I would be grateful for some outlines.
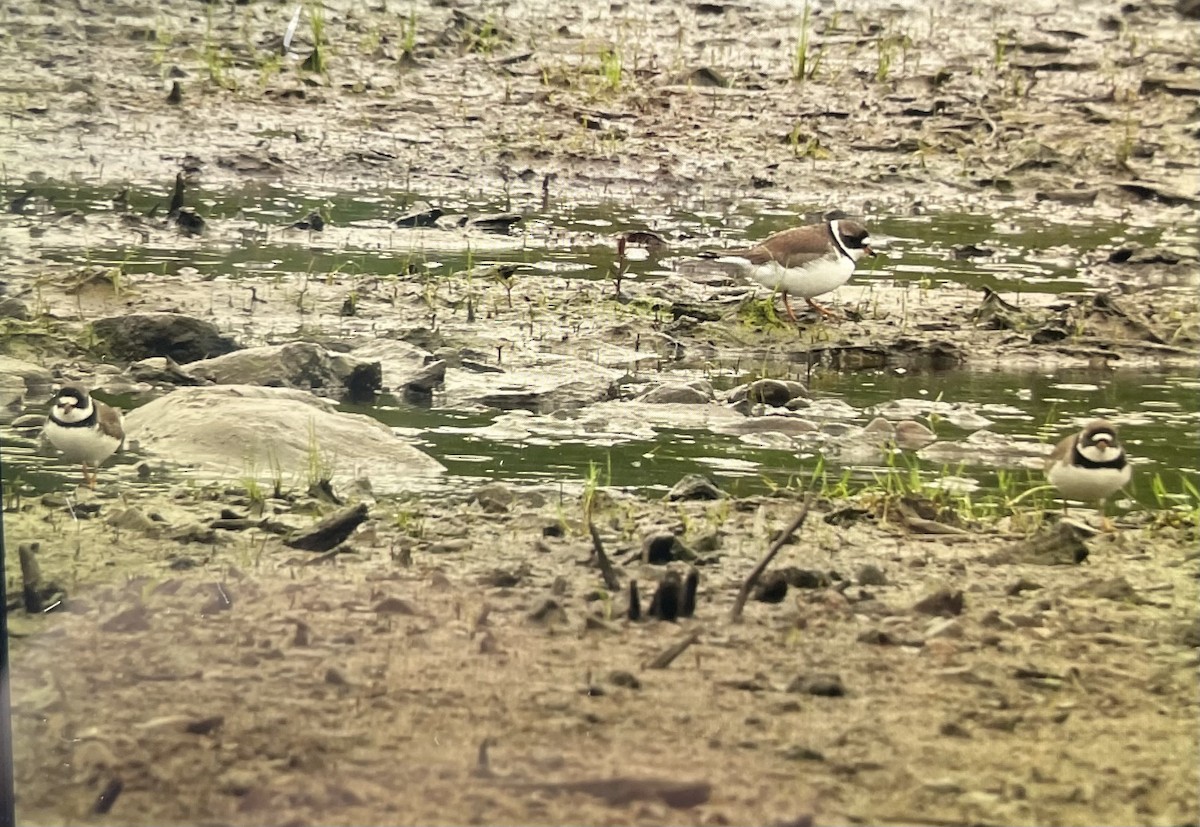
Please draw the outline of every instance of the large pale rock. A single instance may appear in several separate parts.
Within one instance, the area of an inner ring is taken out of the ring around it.
[[[324,395],[356,402],[371,402],[381,387],[381,363],[331,351],[317,344],[308,342],[293,342],[288,344],[253,347],[189,364],[187,374],[218,384],[246,384],[309,390]]]
[[[313,460],[324,466],[336,483],[367,477],[377,492],[402,490],[415,478],[441,474],[444,466],[397,436],[385,425],[365,415],[340,413],[331,403],[299,390],[240,385],[181,388],[125,415],[126,439],[140,452],[182,464],[195,465],[213,475],[233,480],[248,476],[265,479],[278,467],[285,484],[306,483]]]

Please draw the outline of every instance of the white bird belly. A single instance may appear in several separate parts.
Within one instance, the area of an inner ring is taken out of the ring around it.
[[[1122,469],[1108,468],[1084,468],[1058,463],[1053,466],[1048,475],[1049,481],[1068,499],[1086,502],[1093,502],[1105,499],[1128,483],[1131,478],[1132,468],[1127,463]]]
[[[62,454],[67,461],[97,465],[116,451],[121,441],[91,428],[65,427],[52,422],[47,422],[45,432],[48,439]]]
[[[853,262],[842,256],[837,259],[823,259],[812,262],[807,266],[787,268],[774,261],[750,267],[746,274],[755,281],[772,290],[779,290],[800,298],[813,298],[832,291],[846,283],[854,272],[855,266]]]

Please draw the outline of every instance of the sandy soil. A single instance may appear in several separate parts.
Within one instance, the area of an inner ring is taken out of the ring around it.
[[[166,491],[111,483],[71,504],[54,495],[5,513],[10,593],[20,593],[12,558],[19,544],[39,542],[43,576],[68,594],[58,613],[11,614],[19,818],[24,823],[316,824],[321,823],[784,823],[1195,824],[1197,810],[1197,528],[1147,516],[1085,541],[1090,557],[1078,567],[1013,561],[1027,527],[1002,521],[950,535],[922,535],[902,520],[824,521],[840,504],[822,502],[775,564],[839,575],[774,604],[751,601],[741,624],[729,620],[739,583],[800,505],[792,498],[673,504],[608,493],[594,513],[610,555],[627,562],[653,530],[674,530],[701,554],[697,616],[676,623],[624,620],[625,595],[605,596],[576,497],[522,490],[509,505],[466,497],[381,500],[347,552],[329,558],[290,549],[274,533],[212,529],[223,507],[243,514],[251,503],[237,488],[182,486]],[[205,185],[236,187],[256,180],[337,190],[382,184],[423,193],[508,192],[520,203],[591,194],[656,199],[818,201],[851,210],[1064,203],[1077,191],[1096,189],[1096,207],[1170,229],[1195,219],[1196,26],[1169,7],[952,5],[817,14],[804,82],[792,77],[797,10],[721,3],[573,5],[516,4],[501,16],[468,5],[331,5],[326,12],[327,74],[301,73],[297,60],[273,58],[292,5],[50,3],[5,5],[0,80],[8,200],[43,177],[111,184],[170,180],[195,155]],[[212,290],[173,273],[159,290],[67,292],[17,216],[2,224],[7,282],[37,285],[58,344],[72,341],[84,316],[124,306],[195,309]],[[790,352],[777,331],[723,332],[701,325],[704,352]],[[1146,295],[1159,333],[1185,331],[1196,299],[1171,285]],[[962,350],[1004,359],[1001,331],[962,330]],[[636,577],[646,596],[664,568],[633,561],[617,566],[623,584]],[[977,303],[951,291],[927,309],[962,322]],[[1124,355],[1153,361],[1190,358],[1185,334],[1176,349],[1131,347]],[[920,602],[943,589],[962,594],[961,611],[942,618]],[[690,633],[697,638],[667,669],[649,668],[654,656]],[[63,357],[30,334],[21,355],[58,367]],[[894,344],[901,332],[866,319],[859,340]],[[297,520],[321,507],[300,496],[272,505]],[[290,318],[242,317],[248,339]],[[315,302],[339,305],[345,285],[314,286]],[[181,246],[237,237],[235,220],[200,242],[169,236]],[[167,102],[172,66],[181,69],[182,105]],[[40,232],[72,232],[47,215]],[[302,23],[298,52],[311,52],[311,34]],[[1050,347],[1025,355],[1063,364]],[[470,343],[471,332],[452,319],[449,332]]]

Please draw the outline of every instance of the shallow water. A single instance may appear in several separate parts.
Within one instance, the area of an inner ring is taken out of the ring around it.
[[[121,267],[127,275],[172,272],[186,264],[203,276],[288,279],[329,274],[432,279],[473,266],[513,260],[529,265],[530,278],[547,271],[582,279],[608,278],[615,260],[612,237],[620,231],[650,227],[666,235],[673,247],[666,259],[630,262],[631,278],[660,278],[675,258],[703,248],[760,237],[796,223],[795,213],[746,200],[735,205],[673,202],[562,204],[526,193],[510,198],[427,199],[450,212],[488,213],[510,209],[531,215],[512,236],[496,236],[396,229],[389,223],[415,200],[397,181],[392,189],[297,194],[266,185],[229,192],[189,191],[188,202],[210,221],[210,232],[198,239],[114,243],[112,236],[137,240],[136,232],[90,232],[92,218],[113,213],[116,189],[31,184],[59,213],[74,210],[84,218],[81,228],[64,235],[46,233],[38,254],[51,261]],[[842,400],[853,408],[846,422],[865,425],[880,407],[902,399],[906,413],[932,425],[942,440],[963,439],[979,424],[955,425],[957,411],[987,418],[990,430],[1022,442],[1052,442],[1089,417],[1106,416],[1122,424],[1129,452],[1139,461],[1132,496],[1148,506],[1156,503],[1149,481],[1162,474],[1169,490],[1179,491],[1181,473],[1200,485],[1196,450],[1200,425],[1195,375],[1106,372],[1023,374],[964,372],[910,375],[889,371],[861,371],[811,376],[814,397]],[[652,440],[640,435],[545,434],[509,439],[492,426],[501,414],[439,408],[421,409],[387,398],[365,411],[410,436],[450,469],[446,486],[466,487],[480,480],[501,479],[579,486],[590,473],[607,485],[662,491],[689,472],[707,472],[728,489],[743,494],[802,482],[818,464],[816,452],[699,431],[660,429]],[[878,279],[912,283],[922,292],[946,283],[1016,292],[1051,293],[1088,287],[1081,257],[1128,242],[1155,244],[1162,230],[1128,225],[1104,214],[1087,222],[1057,217],[1053,206],[1002,213],[945,213],[867,218],[886,254],[864,265],[845,291],[866,290]],[[915,469],[928,480],[950,473],[985,491],[996,485],[997,467],[1015,468],[1018,487],[1042,483],[1030,459],[983,457],[962,466],[905,458],[899,471],[890,464],[848,465],[860,480]],[[28,491],[59,486],[68,470],[50,456],[6,435],[6,477],[19,476]],[[133,212],[164,211],[168,193],[148,187],[132,187],[126,199]],[[331,222],[324,234],[293,230],[288,226],[317,209]],[[725,374],[707,377],[720,387],[753,377]],[[954,252],[966,244],[992,252],[960,259]]]

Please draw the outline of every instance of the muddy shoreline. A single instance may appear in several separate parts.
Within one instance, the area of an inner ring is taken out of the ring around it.
[[[722,392],[678,388],[717,365],[754,364],[788,379],[804,369],[1195,369],[1200,343],[1196,97],[1200,92],[1200,25],[1170,4],[868,6],[858,10],[717,2],[581,4],[337,3],[305,8],[290,55],[278,49],[295,6],[271,1],[215,5],[7,4],[3,7],[0,140],[6,147],[0,239],[4,355],[22,361],[15,408],[37,405],[61,376],[120,392],[164,393],[185,374],[119,354],[94,334],[97,320],[133,313],[181,313],[245,346],[312,342],[345,357],[379,358],[390,391],[428,382],[447,406],[484,404],[551,418],[605,400],[607,416],[643,392],[699,393],[714,411]],[[325,491],[294,480],[265,494],[232,472],[219,482],[166,475],[160,459],[112,470],[98,488],[5,499],[9,594],[20,594],[15,553],[36,543],[50,612],[10,611],[19,816],[23,823],[770,823],[1194,824],[1196,809],[1197,532],[1186,513],[1131,511],[1110,535],[1082,528],[1048,556],[1034,540],[1059,537],[1057,513],[1037,506],[982,520],[880,489],[850,501],[827,492],[775,565],[791,581],[777,602],[751,599],[741,624],[728,615],[745,575],[799,508],[799,492],[676,503],[594,486],[487,485],[431,495],[364,485],[350,472]],[[688,269],[693,254],[757,230],[746,214],[836,210],[867,216],[1016,211],[1081,225],[1100,218],[1150,230],[1148,244],[1046,251],[1067,261],[1089,289],[1057,294],[874,282],[865,273],[835,296],[844,323],[783,325],[747,286]],[[150,274],[79,263],[94,246],[201,253],[272,244],[313,254],[372,244],[390,252],[464,245],[482,256],[586,244],[616,250],[614,232],[556,228],[547,205],[619,198],[671,243],[637,265],[651,277],[587,281],[547,269],[515,277],[466,270],[435,282],[391,274],[315,273],[301,281],[259,273],[203,273],[187,265]],[[484,202],[524,219],[511,234],[464,227],[406,230],[371,205],[381,191],[465,210]],[[628,621],[628,581],[648,595],[669,570],[701,576],[694,619]],[[339,507],[329,495],[368,509],[346,544],[313,552],[287,545]],[[274,226],[218,206],[214,193],[280,189]],[[354,218],[333,214],[323,233],[293,227],[324,194],[360,193]],[[166,217],[172,179],[185,173],[203,233]],[[593,560],[589,517],[614,562],[621,590],[607,590]],[[656,655],[690,634],[696,641],[666,669],[650,668]],[[513,389],[499,397],[471,372],[504,370]],[[106,203],[65,207],[52,199],[73,186]],[[677,538],[671,563],[644,559],[663,535]],[[672,219],[682,204],[700,220],[681,229]]]

